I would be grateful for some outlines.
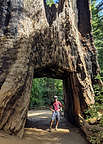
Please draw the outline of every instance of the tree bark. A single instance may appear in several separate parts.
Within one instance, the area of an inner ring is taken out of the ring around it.
[[[10,134],[14,134],[22,137],[29,104],[30,94],[32,82],[32,78],[40,77],[44,77],[44,76],[61,79],[64,81],[64,86],[65,116],[74,123],[78,121],[76,117],[81,115],[86,107],[87,108],[90,104],[94,104],[94,93],[92,85],[95,77],[99,71],[99,67],[97,61],[96,54],[96,50],[94,46],[91,31],[90,15],[89,4],[88,0],[83,1],[83,0],[74,1],[70,0],[60,0],[57,5],[53,5],[49,8],[43,0],[2,0],[0,3],[0,69],[0,129],[2,129]]]

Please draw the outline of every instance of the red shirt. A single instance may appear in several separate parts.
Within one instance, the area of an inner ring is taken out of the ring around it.
[[[53,104],[53,108],[56,112],[57,111],[61,108],[59,107],[62,107],[62,105],[60,101],[56,101],[58,102],[54,102]]]

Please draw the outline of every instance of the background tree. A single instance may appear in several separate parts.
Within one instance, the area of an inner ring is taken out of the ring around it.
[[[52,79],[53,78],[48,78],[44,77],[46,78],[41,78],[33,79],[32,86],[30,101],[30,105],[29,107],[30,109],[39,107],[44,106],[48,106],[53,100],[54,95],[57,95],[59,100],[63,102],[62,103],[64,102],[63,97],[63,85],[62,80]]]
[[[103,1],[101,0],[98,4],[98,0],[92,0],[92,22],[93,32],[94,42],[98,52],[98,58],[101,70],[101,75],[103,78]]]

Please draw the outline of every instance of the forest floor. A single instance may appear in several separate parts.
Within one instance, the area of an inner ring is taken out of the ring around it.
[[[62,117],[59,124],[58,130],[56,131],[54,127],[50,133],[49,130],[49,125],[51,117],[51,111],[47,110],[34,110],[30,111],[29,110],[28,116],[28,120],[26,124],[25,133],[23,139],[20,139],[14,136],[9,136],[11,135],[6,134],[2,131],[0,131],[0,144],[88,144],[80,130],[69,123]],[[55,124],[54,125],[55,127]]]

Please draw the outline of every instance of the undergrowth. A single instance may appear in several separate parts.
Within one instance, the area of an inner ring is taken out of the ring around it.
[[[90,131],[92,132],[90,136],[89,135],[90,143],[93,144],[103,144],[103,128],[102,130],[103,126],[103,87],[100,87],[97,83],[95,86],[94,84],[95,99],[95,104],[90,106],[88,110],[87,109],[85,113],[86,115],[86,119],[90,124],[91,125],[95,127]],[[90,120],[93,122],[88,121]],[[96,130],[95,128],[96,125]]]

